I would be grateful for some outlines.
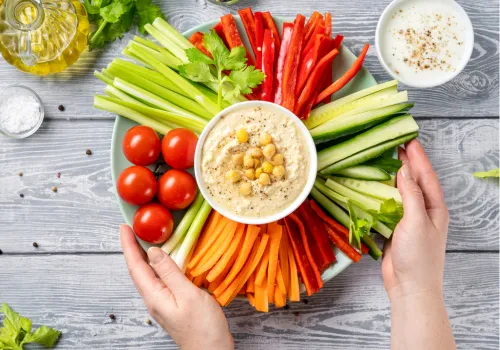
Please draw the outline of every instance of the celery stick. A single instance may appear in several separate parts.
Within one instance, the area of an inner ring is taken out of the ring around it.
[[[122,91],[111,85],[107,85],[105,89],[105,91],[107,94],[124,101],[130,102],[134,102],[139,103],[145,106],[147,106],[146,105],[139,101]]]
[[[196,117],[196,115],[166,100],[141,88],[129,83],[124,80],[119,78],[115,78],[113,85],[117,88],[141,100],[170,112],[190,117]]]
[[[206,220],[212,209],[208,203],[209,202],[204,201],[201,207],[188,230],[183,241],[180,249],[176,257],[175,261],[180,269],[184,272],[187,264],[187,258],[192,248],[196,242],[200,234]]]
[[[364,209],[371,210],[380,211],[381,202],[373,199],[361,193],[355,191],[337,182],[330,178],[326,181],[325,185],[329,188],[342,195],[360,204]]]
[[[204,201],[203,197],[199,191],[195,200],[186,212],[180,223],[179,223],[171,237],[163,244],[162,249],[169,255],[176,247],[181,245],[180,243],[183,238],[188,230],[200,209],[202,204]]]
[[[201,118],[196,119],[168,112],[148,106],[136,100],[132,101],[128,101],[117,99],[107,99],[116,103],[132,109],[140,113],[173,127],[182,127],[187,128],[199,134],[202,132],[207,122]]]
[[[149,68],[152,68],[147,63],[142,60],[137,56],[131,53],[129,49],[126,47],[121,53],[126,56],[134,60],[139,63],[140,63]]]
[[[171,56],[175,61],[178,61],[178,65],[182,63],[171,53],[166,49],[158,45],[152,41],[139,36],[134,36],[133,40],[136,42],[146,46],[165,55]]]
[[[212,115],[193,100],[170,90],[160,86],[141,76],[127,71],[118,67],[112,67],[108,69],[117,77],[134,85],[158,96],[182,108],[206,119],[211,119]]]
[[[134,47],[139,50],[143,50],[148,53],[154,57],[159,61],[167,65],[172,68],[177,70],[177,67],[183,63],[176,57],[171,54],[166,50],[162,50],[165,52],[159,52],[151,48],[140,43],[134,41],[130,41],[127,46],[129,49]]]
[[[94,76],[101,80],[102,81],[107,84],[113,84],[113,79],[110,78],[104,74],[96,70],[94,72]]]
[[[130,49],[131,53],[139,57],[144,60],[158,71],[169,79],[180,88],[185,92],[189,94],[189,96],[214,115],[215,115],[220,111],[218,105],[212,101],[207,97],[188,80],[178,74],[167,66],[158,61],[153,57],[146,52],[142,51],[139,51],[132,47]]]
[[[180,242],[169,254],[171,258],[172,259],[174,260],[178,253],[182,244],[182,242]]]
[[[166,134],[172,129],[167,126],[131,109],[110,101],[105,96],[94,95],[94,107],[103,110],[120,115],[127,118],[132,120],[142,125],[148,126],[152,128],[161,134]]]
[[[150,24],[146,24],[144,27],[148,33],[169,51],[183,63],[188,63],[189,61],[184,49],[179,46],[174,42],[173,37],[166,35],[162,32]]]
[[[179,32],[166,21],[160,17],[157,17],[153,22],[153,26],[156,28],[166,36],[170,37],[173,42],[179,47],[184,50],[195,47],[194,45]]]

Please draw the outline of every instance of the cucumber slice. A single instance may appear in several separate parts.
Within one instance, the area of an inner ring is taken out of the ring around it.
[[[376,125],[381,123],[391,118],[395,115],[402,114],[412,108],[414,104],[412,103],[399,103],[386,106],[381,106],[381,108],[373,109],[359,114],[353,115],[345,114],[336,118],[313,129],[310,132],[315,142],[318,143],[324,142],[343,136],[349,135]]]
[[[390,96],[397,93],[397,79],[376,85],[349,95],[319,107],[313,110],[308,118],[304,123],[309,130],[339,115],[354,109],[360,105],[372,100],[379,100]],[[362,99],[368,96],[371,97],[367,99]]]
[[[333,177],[327,180],[326,185],[333,189],[328,182],[336,183],[355,192],[379,199],[383,200],[387,200],[393,198],[397,203],[402,203],[402,199],[398,189],[385,184],[380,183],[375,181],[367,181],[363,180],[351,179],[339,177]],[[349,198],[352,198],[341,192],[334,189],[334,190],[343,195]],[[371,208],[365,207],[367,209]]]
[[[380,183],[393,187],[396,187],[396,177],[392,175],[391,174],[391,179],[386,181],[380,181]]]
[[[337,171],[356,165],[366,162],[366,161],[377,157],[386,151],[391,149],[397,146],[405,143],[410,141],[418,136],[418,132],[414,132],[386,142],[382,143],[378,145],[362,151],[344,159],[320,171],[320,175],[327,175],[335,173]]]
[[[391,175],[385,171],[376,167],[372,166],[363,165],[359,165],[340,170],[334,174],[343,177],[356,179],[378,181],[387,181],[391,179]]]
[[[358,135],[346,141],[323,150],[318,153],[318,169],[323,169],[355,154],[382,143],[416,132],[419,128],[412,116],[408,114],[403,116],[395,117],[388,121]]]
[[[365,195],[345,186],[340,183],[333,180],[330,178],[326,181],[325,185],[332,190],[349,199],[357,203],[367,210],[373,210],[378,211],[380,210],[381,202],[373,199]],[[358,181],[360,180],[339,178],[338,179]]]

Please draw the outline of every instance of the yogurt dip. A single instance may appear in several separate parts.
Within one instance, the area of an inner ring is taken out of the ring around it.
[[[411,86],[424,87],[435,86],[450,80],[460,72],[466,64],[471,55],[473,40],[472,26],[464,10],[452,0],[396,0],[386,9],[379,22],[376,35],[378,55],[385,69],[397,79]]]
[[[293,203],[301,194],[309,181],[311,162],[308,141],[290,116],[278,112],[276,108],[270,108],[264,105],[260,106],[238,109],[222,115],[208,133],[204,141],[201,156],[201,175],[206,192],[212,201],[232,214],[249,218],[267,217],[282,211]]]

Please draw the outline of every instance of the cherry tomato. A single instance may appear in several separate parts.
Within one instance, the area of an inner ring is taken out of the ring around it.
[[[161,205],[156,203],[150,203],[140,207],[136,212],[133,219],[133,228],[137,236],[141,239],[152,244],[159,244],[164,242],[169,238],[173,231],[174,221],[170,211],[165,208]]]
[[[120,197],[127,203],[135,205],[142,205],[151,201],[156,193],[157,185],[156,179],[153,173],[148,168],[141,166],[132,166],[125,169],[120,175],[117,181],[117,191]]]
[[[163,204],[167,209],[176,210],[184,209],[190,205],[195,199],[197,192],[197,186],[194,177],[188,172],[181,170],[172,169],[162,175],[158,182],[158,190],[157,197],[161,204]]]
[[[152,128],[145,126],[135,126],[128,130],[123,139],[122,146],[125,157],[133,164],[145,166],[154,163],[159,157],[161,150],[161,141],[157,134]]]
[[[198,138],[195,133],[187,129],[182,128],[178,128],[170,131],[165,135],[162,141],[162,151],[165,162],[172,168],[184,170],[193,167],[195,151]]]

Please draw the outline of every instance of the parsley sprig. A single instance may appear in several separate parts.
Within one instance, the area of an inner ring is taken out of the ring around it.
[[[203,41],[204,46],[211,53],[212,59],[195,48],[186,49],[186,54],[190,63],[179,66],[179,72],[185,77],[193,81],[203,83],[217,83],[218,91],[218,103],[220,109],[222,105],[222,100],[229,100],[242,94],[250,94],[254,88],[261,84],[265,77],[264,73],[252,66],[247,66],[246,50],[243,45],[230,50],[226,47],[221,38],[217,35],[216,31],[212,29],[209,33],[204,34]],[[223,74],[223,71],[231,71],[229,75]]]

